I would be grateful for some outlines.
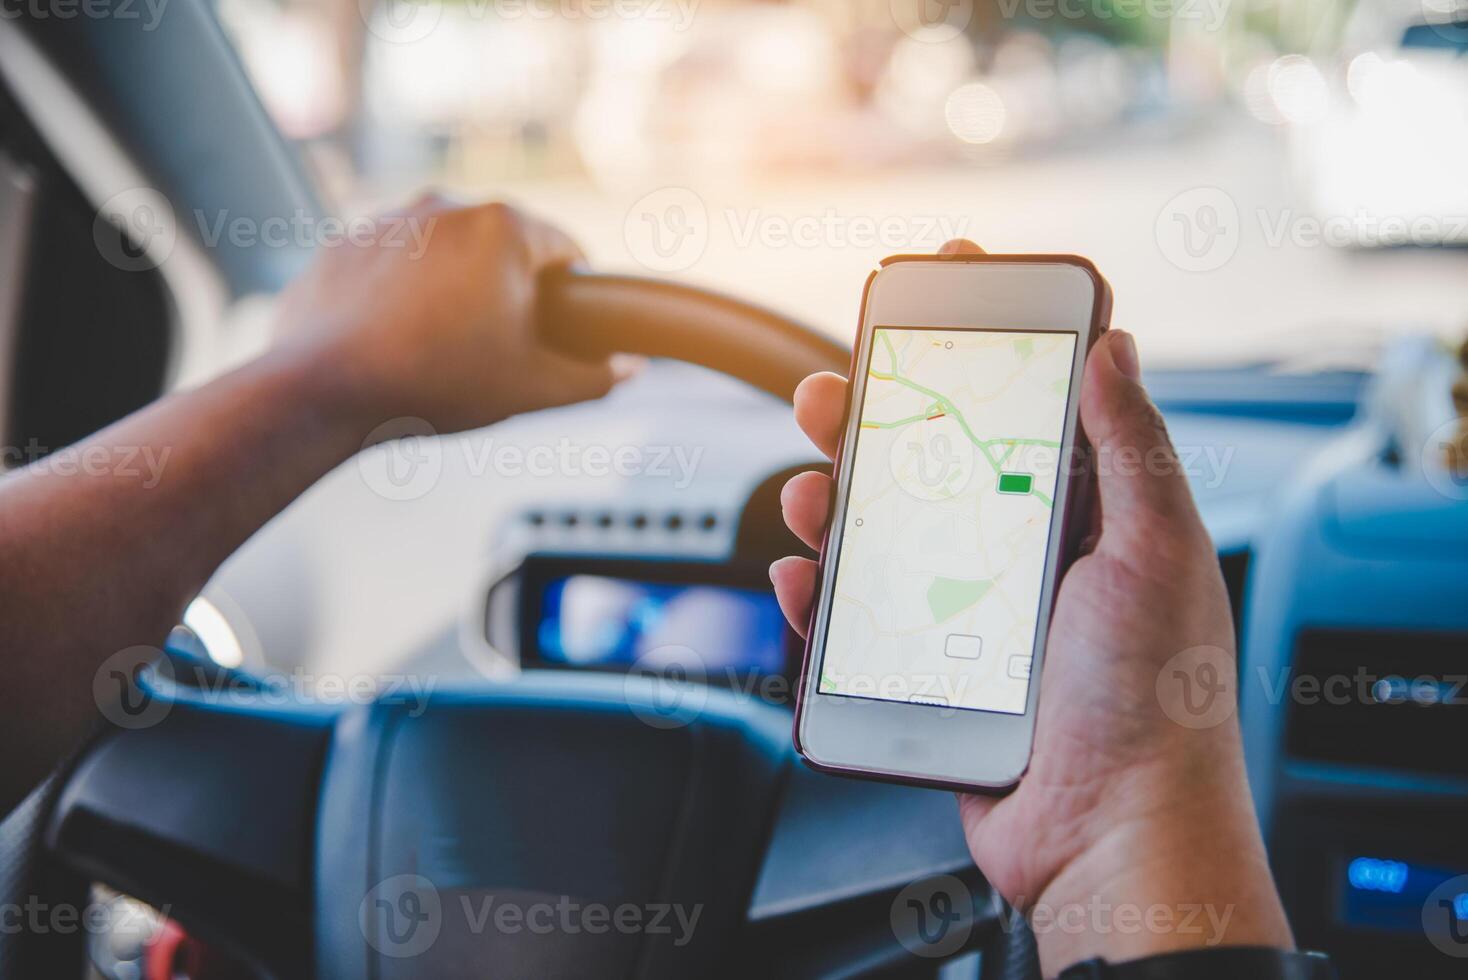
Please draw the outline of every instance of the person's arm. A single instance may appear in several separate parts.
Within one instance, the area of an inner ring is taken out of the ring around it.
[[[1081,422],[1098,459],[1097,533],[1061,582],[1047,641],[1034,746],[1028,772],[1008,797],[960,795],[960,812],[972,856],[991,884],[1031,919],[1046,976],[1096,956],[1117,962],[1202,947],[1247,946],[1293,949],[1293,940],[1268,865],[1248,786],[1235,707],[1235,639],[1227,595],[1213,548],[1158,412],[1143,387],[1132,337],[1116,330],[1099,340],[1086,365],[1080,405]],[[834,456],[844,411],[847,382],[834,374],[807,377],[795,394],[795,418],[821,451]],[[786,522],[806,543],[819,548],[832,494],[831,477],[809,471],[789,480],[781,496]],[[816,587],[815,562],[791,556],[771,567],[771,578],[792,627],[803,632]],[[945,251],[976,248],[969,243],[951,243]]]
[[[168,396],[65,451],[0,480],[0,648],[5,651],[5,683],[0,686],[0,740],[9,755],[0,775],[0,813],[37,784],[98,718],[92,680],[101,662],[134,645],[158,646],[218,565],[262,525],[328,471],[357,452],[376,427],[395,418],[420,418],[442,433],[483,425],[520,412],[602,395],[616,379],[610,364],[571,361],[539,347],[532,332],[535,279],[540,269],[574,260],[580,253],[560,232],[498,205],[456,210],[428,198],[386,224],[376,244],[330,249],[282,299],[281,322],[290,335],[270,353],[200,388]],[[408,221],[427,244],[420,254],[399,221]]]

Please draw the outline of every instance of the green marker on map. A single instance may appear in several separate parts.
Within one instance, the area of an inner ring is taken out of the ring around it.
[[[999,474],[997,486],[998,493],[1005,494],[1025,495],[1030,494],[1033,486],[1033,475],[1027,473],[1005,472]]]

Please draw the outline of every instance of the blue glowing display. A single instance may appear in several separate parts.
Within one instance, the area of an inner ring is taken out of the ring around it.
[[[1462,892],[1445,899],[1434,891],[1462,874],[1460,872],[1374,856],[1357,856],[1345,861],[1344,886],[1341,890],[1340,918],[1347,926],[1415,933],[1423,928],[1424,907],[1444,901],[1457,921],[1468,923],[1468,892]]]
[[[1348,864],[1348,881],[1353,888],[1365,890],[1400,894],[1406,886],[1409,870],[1407,865],[1403,862],[1366,857],[1357,857]]]
[[[773,592],[720,585],[655,583],[590,575],[573,575],[550,582],[544,592],[536,639],[541,659],[570,666],[613,668],[636,664],[657,668],[658,658],[671,651],[694,650],[703,669],[714,676],[732,672],[778,673],[783,669],[785,657],[785,625]]]

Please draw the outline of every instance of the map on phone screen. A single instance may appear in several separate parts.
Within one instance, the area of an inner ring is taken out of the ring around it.
[[[1075,333],[961,329],[877,327],[874,332],[836,565],[834,594],[818,687],[824,693],[1020,714],[1025,710],[1065,423],[1078,337]]]

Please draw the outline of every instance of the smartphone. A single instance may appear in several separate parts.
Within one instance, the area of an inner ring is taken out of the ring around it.
[[[1077,410],[1085,357],[1108,324],[1112,297],[1107,283],[1088,260],[1067,255],[975,255],[971,256],[898,256],[884,261],[866,282],[850,377],[847,411],[835,464],[832,515],[821,550],[818,581],[797,697],[794,745],[806,763],[821,771],[943,788],[1005,792],[1020,780],[1030,757],[1047,629],[1058,580],[1086,529],[1091,483]]]

